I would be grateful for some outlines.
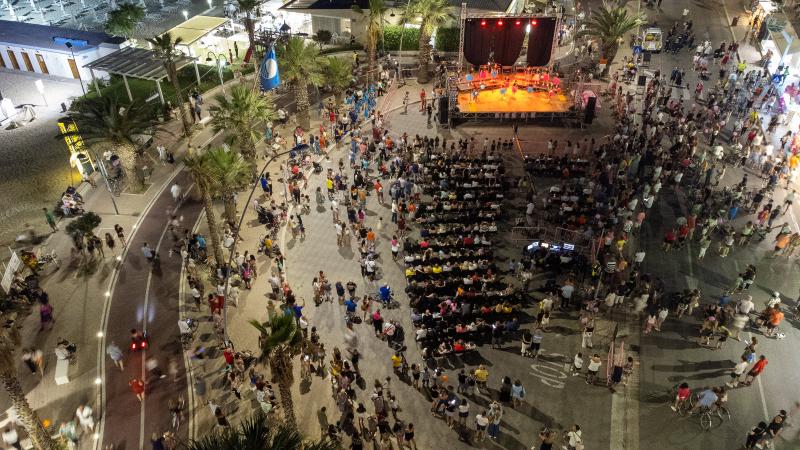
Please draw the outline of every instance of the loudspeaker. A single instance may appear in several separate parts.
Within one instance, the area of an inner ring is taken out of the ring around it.
[[[647,77],[644,75],[639,75],[637,81],[637,85],[641,87],[646,86],[647,81]]]
[[[596,97],[588,97],[587,104],[585,108],[584,117],[584,123],[588,124],[592,123],[595,116],[596,103],[597,99]]]
[[[444,125],[448,123],[449,115],[449,99],[446,95],[439,98],[438,108],[439,116],[439,123]]]

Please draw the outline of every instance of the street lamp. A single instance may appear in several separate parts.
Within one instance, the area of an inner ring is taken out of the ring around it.
[[[290,154],[293,150],[288,150],[280,153],[276,153],[266,162],[258,175],[258,179],[267,172],[270,165],[279,158]],[[224,341],[227,343],[229,341],[227,317],[227,312],[229,301],[224,301],[223,306]],[[228,268],[232,267],[234,255],[235,255],[238,239],[235,239],[231,247],[227,264]],[[224,291],[227,297],[229,291],[231,270],[225,270]],[[250,209],[246,207],[242,209],[236,230],[241,230],[243,225],[244,219],[246,214]],[[254,193],[260,184],[254,182],[245,205],[251,204]]]
[[[84,96],[86,95],[86,91],[84,86],[80,72],[80,67],[78,67],[76,58],[75,57],[73,49],[73,45],[71,42],[67,41],[65,44],[66,46],[70,51],[72,58],[76,65],[79,80],[81,85],[82,91]]]
[[[228,62],[227,58],[224,54],[220,53],[218,54],[212,51],[209,51],[206,60],[207,64],[213,61],[216,61],[217,68],[223,95],[225,95],[223,73],[223,69]]]
[[[184,20],[188,20],[188,11],[186,10],[182,10],[182,15],[184,16]]]

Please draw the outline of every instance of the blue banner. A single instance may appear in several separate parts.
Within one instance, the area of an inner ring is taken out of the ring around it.
[[[280,79],[277,60],[275,53],[274,46],[268,51],[262,63],[260,71],[260,86],[262,91],[268,91],[277,88],[280,83]]]

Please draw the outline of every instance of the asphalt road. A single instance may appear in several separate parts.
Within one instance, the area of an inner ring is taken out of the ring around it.
[[[102,446],[113,443],[116,450],[149,448],[151,433],[161,433],[170,428],[169,400],[186,395],[186,381],[178,328],[178,293],[181,270],[180,257],[169,257],[168,252],[173,240],[165,233],[169,209],[176,207],[168,187],[159,196],[143,221],[125,259],[112,295],[108,321],[107,342],[115,341],[122,349],[130,345],[130,328],[145,329],[149,335],[150,347],[144,351],[127,355],[125,372],[118,371],[109,360],[105,367],[105,419]],[[145,358],[156,357],[160,369],[166,373],[169,359],[173,358],[178,362],[179,376],[175,382],[169,377],[163,379],[149,378],[144,402],[140,404],[127,385],[132,376],[143,378]],[[203,205],[188,194],[176,213],[183,217],[183,223],[190,228],[196,222]],[[161,258],[160,270],[153,270],[140,250],[145,242],[157,250]],[[184,169],[175,179],[185,194],[192,184],[190,175]],[[175,433],[180,440],[187,437],[187,428],[185,424]]]

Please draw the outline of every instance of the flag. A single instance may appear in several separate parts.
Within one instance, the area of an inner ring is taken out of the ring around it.
[[[280,83],[280,79],[278,69],[278,65],[275,53],[274,46],[268,51],[262,63],[260,71],[260,86],[262,91],[265,91],[277,88]]]

